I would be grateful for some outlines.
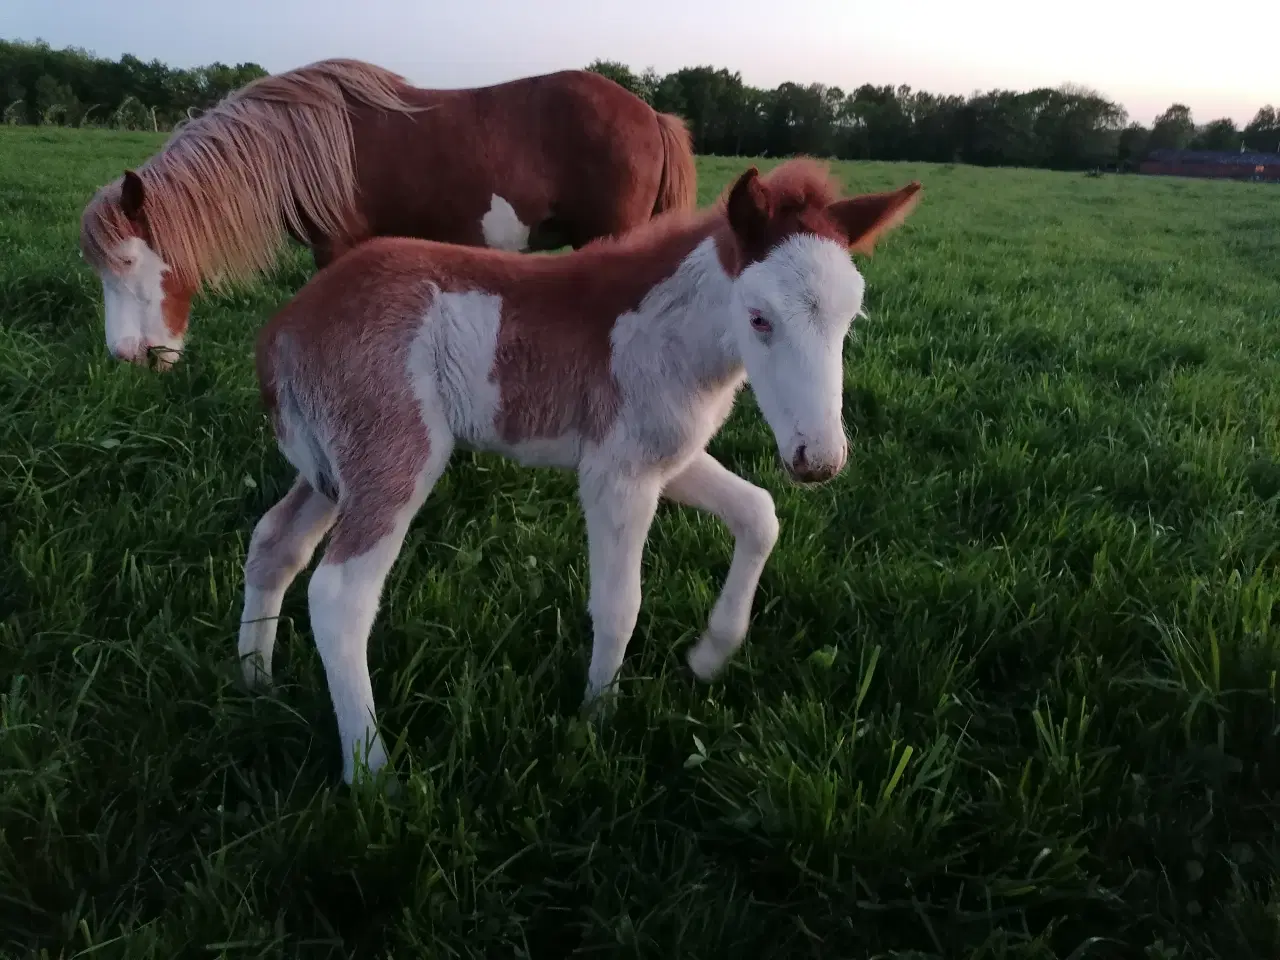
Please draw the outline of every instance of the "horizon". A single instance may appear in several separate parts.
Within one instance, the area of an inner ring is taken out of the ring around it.
[[[738,73],[747,85],[771,89],[784,82],[836,86],[849,93],[865,82],[963,96],[993,89],[1026,90],[1072,84],[1092,89],[1125,108],[1129,119],[1147,127],[1173,102],[1187,104],[1197,125],[1228,116],[1241,128],[1266,104],[1280,106],[1280,85],[1265,77],[1267,32],[1260,29],[1241,39],[1227,24],[1173,24],[1142,16],[1135,3],[1078,0],[1069,16],[1020,12],[1011,0],[984,0],[979,13],[935,0],[917,0],[910,15],[841,0],[794,0],[787,18],[759,0],[706,0],[696,7],[680,0],[656,0],[603,13],[588,0],[557,0],[557,15],[548,18],[546,6],[507,0],[484,0],[433,12],[410,0],[365,0],[361,10],[329,0],[251,0],[228,0],[216,9],[177,9],[158,0],[134,0],[127,17],[92,0],[46,0],[10,16],[12,39],[43,40],[55,48],[77,47],[116,61],[125,53],[178,68],[250,61],[276,73],[330,56],[356,57],[395,70],[420,86],[472,87],[607,60],[621,62],[638,74],[650,66],[663,75],[685,67],[710,66]],[[1059,53],[1036,49],[1032,37],[1052,31]],[[768,56],[759,50],[761,36],[769,38]],[[314,19],[316,8],[326,11],[323,23]],[[1203,54],[1188,58],[1183,48]]]

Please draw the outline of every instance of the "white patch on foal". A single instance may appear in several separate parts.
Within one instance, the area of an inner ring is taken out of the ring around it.
[[[519,253],[527,248],[530,234],[530,227],[522,223],[511,204],[501,196],[494,194],[488,211],[480,221],[486,246]]]
[[[163,366],[177,358],[172,354],[182,350],[184,339],[181,335],[175,336],[167,329],[163,314],[163,276],[169,267],[141,238],[133,237],[120,243],[112,253],[123,266],[120,273],[105,269],[99,276],[103,285],[106,345],[112,356],[129,362],[142,363],[147,360],[149,348],[158,348],[160,352],[157,359]]]

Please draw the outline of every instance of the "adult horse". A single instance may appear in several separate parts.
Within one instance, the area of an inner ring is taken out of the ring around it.
[[[289,236],[309,246],[319,268],[372,235],[397,235],[516,251],[548,250],[621,233],[664,211],[695,207],[696,175],[688,129],[678,117],[658,112],[617,83],[587,70],[568,70],[477,88],[442,90],[416,88],[398,74],[356,59],[329,59],[251,82],[175,132],[156,156],[97,191],[81,216],[81,251],[103,280],[107,349],[120,360],[168,367],[180,355],[187,333],[191,299],[200,288],[248,279],[271,267]]]

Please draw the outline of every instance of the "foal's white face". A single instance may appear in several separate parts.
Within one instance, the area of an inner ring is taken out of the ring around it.
[[[144,365],[151,357],[161,368],[170,366],[182,350],[184,342],[183,332],[174,333],[166,322],[164,307],[165,293],[162,280],[168,265],[140,238],[133,237],[122,242],[114,253],[121,266],[118,270],[105,267],[99,271],[104,293],[106,345],[112,357]]]
[[[764,260],[747,267],[739,277],[732,326],[756,402],[774,434],[783,464],[794,479],[803,482],[823,482],[839,474],[847,459],[847,442],[842,419],[844,369],[842,348],[854,318],[861,309],[865,283],[845,247],[829,239],[801,233],[778,245]]]
[[[844,342],[855,316],[861,312],[865,282],[850,258],[850,251],[870,253],[878,238],[901,224],[918,203],[920,186],[916,181],[896,191],[831,200],[815,171],[792,163],[781,167],[782,181],[763,180],[753,166],[738,178],[726,197],[726,217],[738,247],[735,255],[743,266],[736,278],[728,325],[760,410],[773,431],[781,459],[794,480],[825,483],[843,469],[848,453],[842,418]]]

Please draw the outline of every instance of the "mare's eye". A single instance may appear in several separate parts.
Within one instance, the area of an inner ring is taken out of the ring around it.
[[[752,329],[761,334],[769,334],[772,330],[772,324],[760,314],[756,312],[752,312],[750,318],[750,322]]]

